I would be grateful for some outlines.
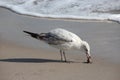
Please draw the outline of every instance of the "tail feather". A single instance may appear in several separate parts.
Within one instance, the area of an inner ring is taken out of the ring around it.
[[[32,37],[37,39],[39,36],[39,34],[27,31],[23,31],[23,32],[28,34]]]

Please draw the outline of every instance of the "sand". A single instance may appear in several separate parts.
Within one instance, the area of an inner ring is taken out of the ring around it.
[[[19,15],[12,12],[8,10],[1,8],[0,9],[0,80],[119,80],[120,78],[120,62],[118,57],[120,56],[119,51],[120,46],[119,45],[119,24],[115,23],[97,22],[65,21],[61,20],[45,19],[31,17]],[[24,34],[22,32],[23,29],[28,30],[35,32],[43,31],[47,31],[53,28],[56,28],[56,26],[71,30],[71,31],[75,32],[90,43],[92,51],[92,56],[93,62],[92,64],[88,64],[84,63],[86,59],[84,54],[78,54],[78,52],[70,51],[72,52],[67,52],[67,59],[72,62],[68,63],[62,62],[60,60],[60,55],[57,49],[51,48],[43,43],[28,37]]]

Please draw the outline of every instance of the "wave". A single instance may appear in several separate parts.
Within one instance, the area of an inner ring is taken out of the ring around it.
[[[10,9],[15,12],[20,13],[18,14],[32,15],[30,16],[45,17],[58,18],[62,18],[79,19],[88,19],[92,20],[90,19],[104,20],[108,20],[115,21],[120,23],[120,0],[0,0],[0,6],[3,7]]]

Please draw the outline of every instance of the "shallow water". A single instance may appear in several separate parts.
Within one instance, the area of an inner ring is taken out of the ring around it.
[[[120,12],[120,0],[0,0],[0,6],[8,8],[18,13],[28,15],[40,17],[44,17],[59,18],[68,18],[72,19],[70,18],[77,19],[92,19],[105,20],[109,20],[107,19],[115,21],[120,22],[120,15],[119,10]],[[117,15],[116,13],[117,10]]]

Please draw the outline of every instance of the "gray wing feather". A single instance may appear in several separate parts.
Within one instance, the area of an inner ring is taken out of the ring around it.
[[[66,39],[65,38],[55,34],[50,33],[46,33],[45,38],[44,36],[44,40],[49,44],[58,45],[58,44],[62,44],[66,42],[72,42],[72,40]]]

